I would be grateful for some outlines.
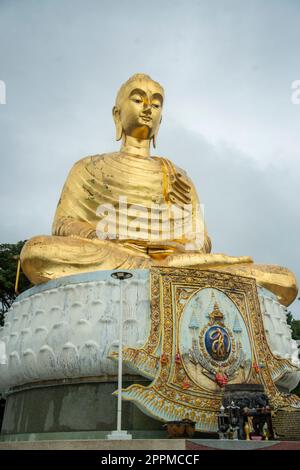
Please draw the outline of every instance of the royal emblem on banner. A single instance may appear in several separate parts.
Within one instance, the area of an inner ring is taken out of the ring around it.
[[[241,343],[239,339],[235,339],[234,333],[229,326],[225,324],[224,314],[221,311],[216,300],[213,309],[210,314],[208,323],[201,329],[199,337],[192,340],[192,347],[189,351],[189,360],[194,364],[200,364],[203,368],[203,373],[222,387],[227,384],[229,380],[233,379],[240,367],[244,367],[245,359],[245,354],[243,351]],[[189,327],[194,331],[197,324],[196,319],[196,313],[194,311]],[[242,332],[236,316],[235,323],[235,333]]]

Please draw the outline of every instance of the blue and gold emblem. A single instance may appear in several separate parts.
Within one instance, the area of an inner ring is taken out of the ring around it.
[[[211,357],[213,359],[217,361],[225,361],[229,356],[231,352],[232,348],[232,342],[231,338],[232,334],[224,324],[224,315],[220,310],[218,306],[217,302],[215,302],[213,310],[209,316],[209,322],[202,333],[204,343],[206,350]]]
[[[205,346],[207,351],[212,358],[218,361],[222,361],[226,360],[229,356],[231,351],[231,340],[229,334],[225,328],[218,326],[211,326],[206,332],[204,338]]]

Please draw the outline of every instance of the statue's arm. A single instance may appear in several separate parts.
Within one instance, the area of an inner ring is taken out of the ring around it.
[[[94,239],[97,237],[95,228],[87,222],[82,221],[74,219],[71,217],[63,217],[61,218],[55,218],[52,229],[52,234],[58,236],[78,236],[84,238],[90,239]]]
[[[93,239],[97,238],[95,225],[94,225],[88,221],[93,213],[93,212],[84,189],[87,176],[86,168],[89,164],[92,157],[86,157],[75,164],[71,170],[64,185],[57,207],[52,227],[52,234],[58,236],[64,236],[68,237],[72,236],[76,236],[89,239]]]
[[[191,195],[193,203],[193,223],[195,240],[194,241],[195,247],[195,251],[203,254],[211,252],[212,246],[211,240],[208,234],[207,228],[204,215],[204,206],[200,202],[196,189],[192,181],[190,179],[191,191]]]
[[[211,253],[212,248],[212,244],[211,239],[208,235],[207,231],[206,230],[205,237],[203,248],[203,252],[206,253]]]

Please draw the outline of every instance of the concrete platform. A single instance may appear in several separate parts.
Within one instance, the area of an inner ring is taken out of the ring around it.
[[[0,442],[0,451],[3,450],[100,450],[109,451],[126,450],[130,451],[141,450],[151,450],[176,451],[180,450],[195,451],[220,450],[255,450],[300,450],[300,441],[262,441],[258,442],[254,441],[237,441],[206,439],[193,439],[189,440],[181,439],[134,439],[130,441],[113,441],[100,439],[82,440],[74,440],[16,441]]]

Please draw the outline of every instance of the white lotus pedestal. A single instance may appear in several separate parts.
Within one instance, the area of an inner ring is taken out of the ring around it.
[[[118,389],[118,362],[109,358],[112,353],[118,354],[119,342],[120,282],[112,278],[112,271],[106,271],[68,277],[32,288],[19,296],[6,316],[5,326],[0,330],[0,340],[5,344],[6,362],[0,366],[0,390],[6,393],[7,403],[1,432],[6,434],[27,433],[82,432],[89,433],[100,432],[103,439],[110,430],[116,429],[117,409],[117,398],[111,394]],[[123,315],[123,344],[138,347],[142,346],[148,337],[150,325],[149,272],[135,270],[132,279],[124,280]],[[143,433],[145,429],[161,432],[161,424],[143,414],[140,410],[130,403],[123,403],[123,428],[136,429],[138,433]],[[123,366],[123,384],[125,388],[136,381],[147,386],[150,381]]]
[[[111,277],[112,271],[100,271],[62,278],[33,288],[19,296],[6,316],[5,326],[0,329],[0,344],[4,345],[6,359],[0,366],[0,389],[7,399],[2,429],[3,435],[45,433],[101,432],[104,436],[116,429],[117,401],[116,397],[118,365],[117,360],[119,344],[120,290],[119,281]],[[162,423],[178,416],[195,418],[197,431],[216,432],[216,424],[208,409],[195,409],[194,416],[188,403],[180,402],[180,396],[197,396],[199,386],[210,395],[221,396],[222,389],[207,368],[197,362],[198,349],[205,348],[205,357],[209,362],[210,345],[201,341],[201,334],[205,332],[216,302],[223,315],[224,331],[228,331],[231,346],[236,352],[238,343],[243,346],[246,355],[244,364],[230,380],[248,379],[253,365],[260,367],[256,360],[257,354],[250,311],[253,307],[236,287],[244,280],[233,275],[204,271],[166,268],[161,270],[133,270],[133,278],[124,280],[122,333],[124,350],[123,365],[122,419],[125,429],[138,435],[148,432],[159,437]],[[252,290],[256,296],[255,313],[263,321],[266,344],[279,364],[270,371],[272,384],[286,393],[295,387],[299,380],[297,345],[291,338],[284,309],[270,292],[252,285]],[[262,369],[256,377],[260,383],[265,380]],[[160,394],[165,385],[169,387],[165,396]],[[190,362],[192,350],[196,356]],[[233,279],[231,291],[229,279]]]

